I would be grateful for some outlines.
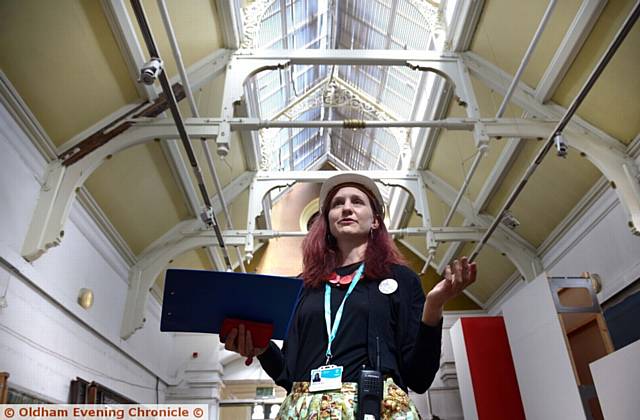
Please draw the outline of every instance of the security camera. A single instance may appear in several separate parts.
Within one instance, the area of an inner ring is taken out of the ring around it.
[[[520,224],[519,220],[509,211],[507,209],[504,214],[503,218],[501,219],[501,223],[509,228],[513,230],[517,228]]]
[[[140,76],[138,81],[143,83],[147,85],[152,85],[155,81],[163,68],[163,62],[160,58],[152,57],[148,62],[144,64],[140,70]]]
[[[557,156],[561,157],[566,158],[568,151],[568,144],[565,139],[562,133],[558,132],[554,137],[554,141],[557,152]]]
[[[213,211],[212,207],[206,207],[200,215],[202,220],[205,224],[206,225],[210,227],[213,225]]]

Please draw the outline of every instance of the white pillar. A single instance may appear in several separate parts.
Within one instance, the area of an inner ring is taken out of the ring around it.
[[[218,420],[219,414],[220,393],[222,384],[222,366],[219,361],[219,341],[217,336],[205,334],[185,334],[179,333],[174,336],[174,348],[171,360],[180,383],[176,386],[166,387],[166,403],[205,404],[209,405],[209,420]]]

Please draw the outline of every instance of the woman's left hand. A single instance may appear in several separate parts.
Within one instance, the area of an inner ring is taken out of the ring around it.
[[[460,261],[455,260],[452,265],[447,265],[444,278],[431,289],[427,295],[423,313],[423,322],[429,325],[436,325],[440,320],[445,303],[461,294],[464,289],[475,281],[477,270],[475,263],[469,263],[467,257],[462,257]]]

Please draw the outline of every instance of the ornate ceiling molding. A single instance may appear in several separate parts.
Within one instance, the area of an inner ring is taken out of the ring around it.
[[[415,7],[418,12],[423,16],[427,24],[427,28],[431,34],[432,33],[440,32],[445,30],[445,24],[444,15],[441,2],[437,3],[430,0],[405,0],[410,4]]]
[[[240,49],[254,49],[258,47],[257,44],[258,35],[264,14],[275,1],[273,0],[256,0],[246,7],[241,9],[243,23],[244,35],[243,40],[240,46]]]
[[[296,120],[307,111],[321,107],[338,108],[359,112],[367,119],[381,121],[398,121],[396,117],[368,99],[364,94],[338,78],[332,77],[321,81],[303,97],[276,115],[275,120]],[[260,165],[261,170],[279,170],[274,167],[275,163],[271,161],[272,152],[275,147],[280,147],[276,143],[276,134],[282,129],[263,129],[259,131],[261,160]],[[384,128],[394,136],[401,151],[402,162],[411,152],[410,129],[395,127]]]
[[[339,78],[335,78],[327,83],[322,96],[322,102],[325,106],[342,107],[363,113],[366,119],[382,121],[397,121],[398,118],[385,110],[377,104],[374,103],[372,99],[368,99],[366,95]],[[403,161],[409,156],[411,152],[410,129],[399,127],[389,127],[385,128],[396,140],[401,152],[401,158]]]
[[[280,169],[276,167],[272,159],[272,151],[276,147],[275,142],[275,136],[268,136],[265,134],[265,130],[260,130],[258,134],[259,135],[260,155],[259,170],[264,171],[271,171]]]

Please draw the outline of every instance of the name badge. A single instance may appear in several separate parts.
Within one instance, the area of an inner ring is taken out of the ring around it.
[[[322,366],[316,369],[311,370],[311,375],[310,380],[309,391],[313,392],[329,390],[340,389],[342,385],[342,378],[343,366],[327,365],[326,366]]]
[[[379,283],[379,291],[384,294],[390,294],[394,293],[397,289],[398,288],[398,284],[396,280],[391,278],[388,278]]]

